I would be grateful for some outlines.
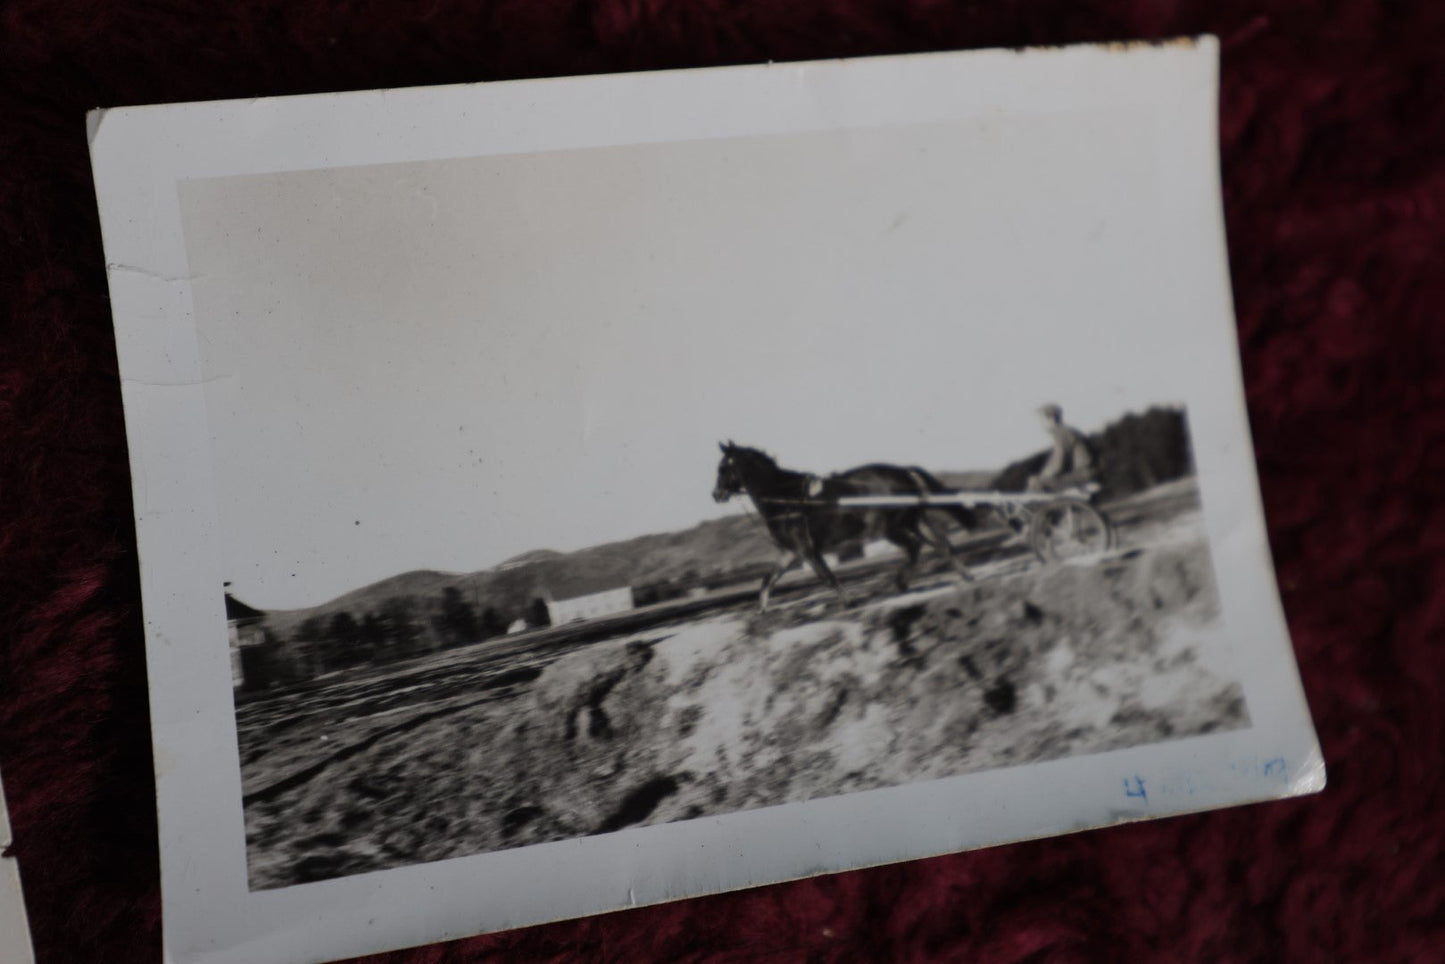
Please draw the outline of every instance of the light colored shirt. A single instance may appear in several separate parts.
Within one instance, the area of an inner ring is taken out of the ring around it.
[[[1042,479],[1054,478],[1065,473],[1081,472],[1092,468],[1094,459],[1083,434],[1066,425],[1060,424],[1050,430],[1053,437],[1053,447],[1049,457],[1039,474]]]

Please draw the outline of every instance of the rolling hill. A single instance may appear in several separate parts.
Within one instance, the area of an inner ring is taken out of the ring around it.
[[[268,612],[265,626],[282,639],[293,638],[306,620],[318,619],[327,624],[337,613],[349,613],[359,623],[366,613],[379,613],[389,600],[410,599],[420,618],[438,615],[442,596],[450,587],[477,610],[494,609],[505,623],[526,615],[529,604],[551,584],[586,582],[630,584],[635,590],[666,583],[678,594],[695,585],[729,581],[773,561],[777,551],[757,521],[746,514],[705,521],[685,531],[647,535],[564,554],[547,550],[525,553],[491,569],[465,574],[420,570],[400,574],[345,594],[315,608]],[[422,634],[429,635],[434,627],[423,625]]]

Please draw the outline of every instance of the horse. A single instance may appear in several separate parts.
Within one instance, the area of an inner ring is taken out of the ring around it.
[[[937,478],[921,468],[872,463],[824,477],[781,468],[769,454],[730,441],[718,444],[722,453],[712,498],[719,504],[744,493],[752,502],[782,554],[776,568],[763,579],[758,608],[766,612],[773,587],[789,571],[802,560],[850,606],[853,601],[823,558],[823,553],[840,545],[882,537],[902,549],[906,559],[893,578],[899,592],[906,590],[925,543],[931,544],[966,582],[973,579],[954,554],[950,540],[931,513],[944,512],[970,531],[979,524],[974,513],[962,505],[952,504],[898,508],[840,507],[837,500],[851,496],[888,495],[925,496],[949,491]]]

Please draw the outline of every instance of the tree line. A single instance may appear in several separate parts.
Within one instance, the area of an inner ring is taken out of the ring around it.
[[[1145,490],[1159,484],[1193,474],[1195,470],[1185,411],[1173,408],[1155,407],[1141,413],[1132,413],[1086,437],[1098,463],[1098,480],[1102,485],[1101,498],[1114,498]],[[1040,470],[1048,457],[1048,451],[1044,450],[1028,458],[1009,465],[994,480],[992,488],[1001,491],[1021,491],[1026,487],[1029,477]]]
[[[379,662],[476,642],[506,634],[510,620],[495,607],[474,605],[457,587],[448,586],[439,597],[396,596],[385,599],[377,607],[357,613],[345,610],[306,618],[291,635],[312,672],[324,672],[358,664]]]

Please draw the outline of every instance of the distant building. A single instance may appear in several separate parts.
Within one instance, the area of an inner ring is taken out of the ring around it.
[[[265,614],[236,599],[229,592],[224,597],[227,621],[233,683],[234,689],[262,686],[269,682],[268,663],[265,632],[262,624]]]
[[[616,579],[549,579],[534,604],[534,618],[544,614],[548,625],[557,626],[576,621],[597,618],[634,609],[635,604],[631,585]]]
[[[885,540],[873,540],[863,545],[863,557],[870,559],[884,557],[901,553],[901,549],[892,543]]]

